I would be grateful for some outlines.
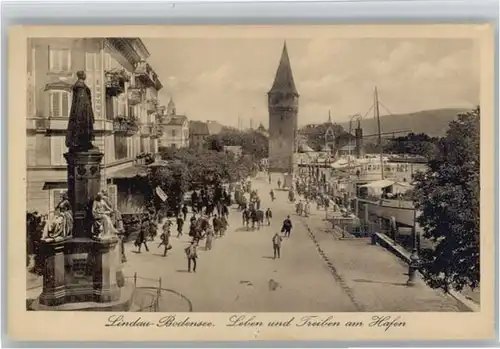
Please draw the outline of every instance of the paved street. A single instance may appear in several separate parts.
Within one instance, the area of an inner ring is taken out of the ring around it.
[[[229,221],[230,227],[225,237],[214,241],[213,251],[204,251],[204,240],[200,245],[197,273],[187,273],[187,261],[183,250],[190,240],[186,233],[181,239],[171,237],[173,248],[167,257],[162,257],[162,249],[157,248],[159,241],[149,244],[151,252],[134,253],[133,243],[127,243],[127,261],[124,271],[127,277],[137,272],[139,286],[158,286],[157,279],[161,277],[163,288],[170,291],[162,293],[159,311],[232,312],[306,312],[325,311],[329,312],[374,311],[460,311],[460,306],[458,302],[436,290],[431,290],[421,282],[411,289],[403,285],[406,281],[406,267],[395,257],[380,247],[372,247],[366,239],[350,240],[340,240],[325,231],[324,213],[316,212],[309,218],[301,218],[293,214],[293,205],[287,202],[287,192],[274,190],[278,199],[272,204],[268,194],[270,188],[264,175],[253,180],[253,187],[259,191],[263,208],[271,207],[274,217],[271,226],[252,231],[242,228],[241,214],[232,208]],[[281,223],[288,213],[294,224],[291,238],[283,241],[281,259],[272,259],[272,235],[281,228]],[[153,298],[153,290],[139,290],[138,303],[145,307]],[[307,227],[311,228],[312,237]]]

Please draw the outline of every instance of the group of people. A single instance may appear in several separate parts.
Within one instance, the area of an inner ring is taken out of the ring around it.
[[[201,214],[195,209],[189,221],[189,235],[191,238],[189,245],[185,250],[188,261],[188,271],[196,272],[197,250],[201,241],[205,239],[205,251],[212,251],[214,239],[224,237],[229,225],[227,220],[228,214],[219,215],[215,213],[211,217],[206,214]],[[140,229],[135,244],[137,248],[137,253],[141,253],[142,245],[149,252],[148,241],[147,236],[153,242],[156,236],[160,231],[160,241],[157,248],[163,248],[163,256],[166,257],[172,248],[171,239],[174,222],[171,218],[162,218],[158,224],[152,212],[144,216],[140,223]],[[184,205],[181,212],[175,219],[177,238],[183,237],[185,220],[187,216],[187,206]]]
[[[210,217],[216,211],[219,216],[227,216],[229,213],[229,209],[227,208],[231,206],[231,196],[228,190],[227,190],[221,186],[217,186],[214,188],[210,188],[206,187],[202,188],[199,192],[195,190],[191,195],[191,202],[192,212],[195,213],[204,214]]]

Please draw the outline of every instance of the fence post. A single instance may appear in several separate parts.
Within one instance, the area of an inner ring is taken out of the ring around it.
[[[160,276],[159,281],[159,286],[157,291],[156,306],[156,311],[159,311],[159,305],[161,293],[162,284],[162,280]]]

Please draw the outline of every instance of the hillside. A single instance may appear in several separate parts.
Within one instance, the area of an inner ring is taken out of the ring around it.
[[[427,110],[405,114],[395,114],[380,116],[381,126],[382,133],[406,130],[415,133],[424,133],[432,137],[439,137],[444,136],[450,122],[456,118],[457,114],[468,110],[469,109],[452,108],[446,109]],[[368,117],[362,121],[363,135],[377,134],[377,121],[372,117]],[[340,123],[347,132],[349,129],[349,123]]]

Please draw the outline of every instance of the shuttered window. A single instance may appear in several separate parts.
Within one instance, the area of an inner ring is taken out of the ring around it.
[[[69,117],[71,100],[70,97],[70,93],[66,91],[49,91],[49,117]]]

